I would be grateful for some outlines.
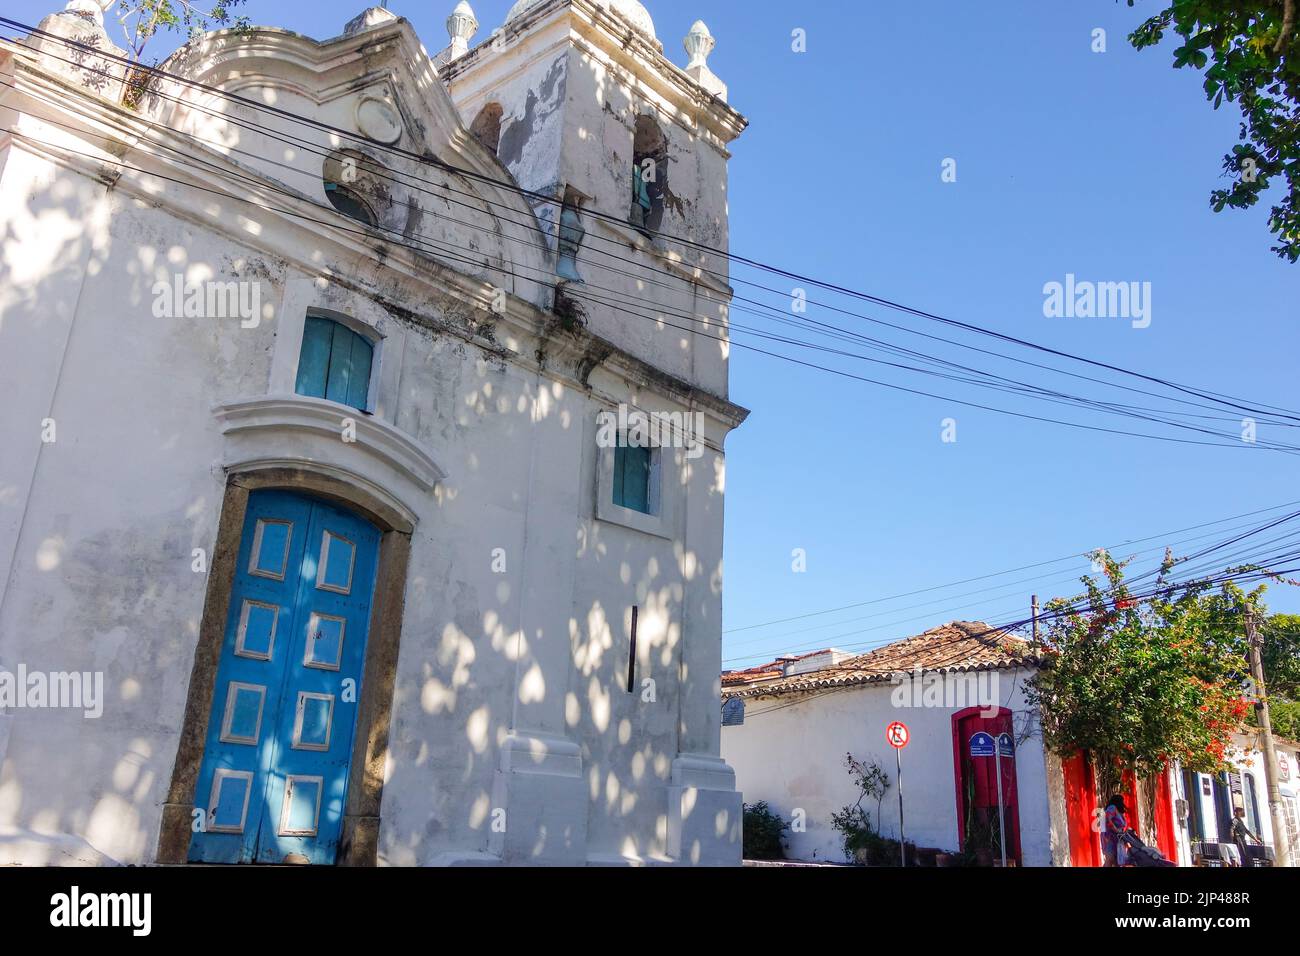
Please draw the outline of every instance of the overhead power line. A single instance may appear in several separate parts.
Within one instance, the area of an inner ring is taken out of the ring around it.
[[[1054,577],[1050,581],[1041,575],[921,603],[881,611],[847,620],[830,622],[793,632],[751,638],[741,644],[762,644],[768,647],[778,647],[783,655],[832,647],[837,649],[862,648],[895,641],[898,637],[890,637],[877,641],[859,641],[847,646],[840,643],[846,638],[882,631],[895,631],[899,626],[919,621],[975,619],[987,616],[985,612],[975,613],[976,609],[992,604],[1001,605],[994,615],[1002,616],[1022,607],[1027,584],[1033,583],[1037,593],[1052,593],[1052,589],[1079,583],[1080,575],[1076,573],[1062,577]],[[793,645],[779,644],[784,640],[824,628],[842,628],[870,620],[924,608],[928,609],[922,613],[867,626],[861,625],[813,641],[807,640]],[[742,662],[769,659],[773,656],[771,651],[755,652],[724,657],[724,664],[740,667]],[[1163,545],[1137,553],[1165,550]],[[735,651],[737,644],[727,644],[729,650]],[[1195,540],[1210,536],[1204,534],[1188,540]],[[985,599],[977,599],[986,594],[993,594]],[[955,603],[964,598],[976,598]],[[1300,535],[1299,531],[1288,536]]]
[[[1167,583],[1148,591],[1131,595],[1134,600],[1141,601],[1157,597],[1171,598],[1179,593],[1202,587],[1220,585],[1231,582],[1252,582],[1282,574],[1294,574],[1300,570],[1299,564],[1287,568],[1248,572],[1227,571],[1207,578]],[[851,690],[860,685],[840,685],[813,692],[798,694],[795,698],[746,713],[746,720],[809,702],[829,694]],[[1023,618],[1016,621],[998,625],[990,625],[987,630],[975,634],[963,633],[950,638],[946,643],[957,644],[969,639],[1012,633],[1029,625],[1033,618]],[[1091,607],[1080,607],[1077,602],[1064,607],[1041,613],[1038,618],[1039,622],[1083,615],[1090,612]],[[936,645],[931,644],[910,653],[904,653],[892,669],[894,673],[907,673],[923,653],[932,653]],[[958,663],[968,652],[962,647],[944,659],[927,661],[923,669],[930,672]],[[1300,549],[1287,554],[1287,561],[1300,561]]]
[[[863,376],[801,360],[785,354],[735,341],[726,337],[667,322],[660,316],[618,307],[620,303],[595,297],[577,287],[569,287],[569,294],[604,304],[621,314],[639,318],[796,364],[895,390],[1020,418],[1092,431],[1185,444],[1284,451],[1289,454],[1300,453],[1300,447],[1273,442],[1243,443],[1236,441],[1210,442],[1115,429],[1030,414],[937,394]],[[68,153],[142,173],[147,176],[217,195],[232,200],[362,236],[370,235],[368,229],[341,225],[337,211],[286,189],[223,169],[198,157],[183,156],[177,161],[193,168],[203,167],[327,213],[332,219],[324,220],[294,210],[271,206],[224,190],[181,180],[125,162],[51,143],[44,144]],[[450,242],[428,239],[414,239],[388,227],[376,226],[370,228],[402,237],[388,240],[394,244],[428,254],[428,249],[453,260],[519,278],[515,268],[530,268],[517,264],[509,269],[472,256],[455,255],[447,249],[462,249],[472,254],[476,251]],[[1161,422],[1223,437],[1228,436],[1180,423]],[[43,142],[15,130],[14,137],[34,142]],[[760,337],[772,338],[765,333],[757,333]]]
[[[1289,531],[1278,537],[1224,554],[1220,554],[1211,562],[1189,563],[1237,544],[1245,539],[1300,518],[1300,511],[1295,511],[1255,526],[1249,531],[1222,540],[1197,551],[1188,557],[1175,562],[1169,567],[1182,567],[1184,578],[1195,579],[1197,575],[1211,574],[1217,568],[1246,566],[1250,564],[1266,564],[1284,561],[1300,554],[1300,531]],[[883,630],[888,627],[894,627],[914,620],[939,616],[944,619],[956,618],[956,611],[945,611],[941,614],[935,611],[918,617],[899,620],[878,626],[843,633],[810,643],[784,647],[783,653],[792,653],[836,644],[842,638],[869,631]],[[1168,571],[1163,561],[1154,570],[1126,579],[1125,586],[1130,589],[1136,585],[1152,579],[1160,580]],[[889,639],[881,641],[860,641],[854,644],[838,645],[840,650],[863,649],[890,643],[898,639]],[[768,654],[749,654],[749,656],[726,658],[729,663],[753,658],[768,657]],[[1206,527],[1210,524],[1221,524],[1247,515],[1240,515],[1235,518],[1223,519],[1196,527]],[[957,610],[966,610],[989,601],[959,606]],[[1250,513],[1257,514],[1288,506],[1282,505]],[[780,640],[783,635],[772,635],[769,640]],[[1180,532],[1169,532],[1170,537]],[[997,576],[1009,572],[997,572]],[[835,622],[843,625],[851,622]],[[1059,563],[1055,561],[1043,563]]]
[[[1300,498],[1291,501],[1178,529],[1174,529],[1100,548],[1091,548],[1052,559],[971,577],[897,594],[747,625],[725,629],[722,634],[737,633],[863,607],[908,597],[1060,563],[1100,550],[1108,552],[1121,550],[1134,545],[1168,538],[1185,533],[1240,520],[1269,512],[1300,505]]]
[[[1147,381],[1215,404],[1262,417],[1281,416],[1300,423],[1299,414],[1273,406],[1260,405],[1226,394],[1179,384],[1170,380],[1044,346],[975,325],[952,319],[868,293],[811,277],[665,232],[651,233],[656,238],[857,299],[871,302],[915,316],[978,334],[991,336],[1005,342]],[[200,82],[136,63],[6,17],[0,17],[0,23],[115,61],[136,70],[182,84],[313,129],[351,140],[422,165],[431,166],[523,196],[531,203],[561,206],[562,202],[554,196],[521,187],[516,183],[495,178],[399,147],[383,144],[351,131]],[[594,209],[584,209],[583,214],[624,226],[622,218]],[[1058,373],[1075,374],[1055,368]],[[1111,387],[1124,387],[1112,382]],[[874,322],[870,317],[857,316]]]

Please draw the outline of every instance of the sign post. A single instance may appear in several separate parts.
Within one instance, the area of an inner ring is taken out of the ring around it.
[[[995,738],[986,732],[977,732],[970,738],[969,749],[971,758],[992,756],[995,761],[996,790],[998,807],[999,833],[1002,867],[1006,869],[1007,857],[1005,834],[1005,814],[1001,762],[1003,756],[1014,756],[1014,746],[1009,734],[1001,733]]]
[[[910,740],[910,733],[906,725],[898,721],[894,721],[887,726],[886,735],[888,743],[895,749],[900,823],[899,830],[900,856],[902,866],[906,868],[906,854],[904,832],[903,790],[903,780],[901,766],[901,752]]]
[[[1001,761],[1004,755],[1015,755],[1010,735],[1002,732],[997,738],[996,771],[1001,857],[1001,865],[1004,870],[1007,865],[1007,853],[1005,837],[1005,809],[1002,778]]]

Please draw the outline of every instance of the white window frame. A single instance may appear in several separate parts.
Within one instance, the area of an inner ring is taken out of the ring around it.
[[[649,514],[617,505],[613,501],[613,483],[615,459],[615,448],[597,446],[597,473],[595,517],[599,520],[663,538],[672,539],[673,519],[680,496],[678,491],[680,470],[678,459],[685,449],[671,447],[651,446],[651,456],[648,501],[652,510]],[[620,431],[618,441],[625,441],[625,435]],[[600,428],[599,416],[596,420],[597,435]]]
[[[365,411],[356,410],[361,415],[393,423],[397,401],[400,371],[405,345],[405,335],[399,326],[371,300],[323,280],[296,278],[288,281],[274,320],[275,336],[268,395],[297,395],[296,384],[306,320],[309,314],[336,321],[368,340],[373,348],[370,382]],[[351,407],[333,403],[337,407]]]
[[[298,371],[301,360],[307,319],[313,317],[328,320],[349,330],[370,344],[372,349],[371,364],[365,406],[360,409],[342,402],[334,402],[339,406],[352,409],[364,415],[374,415],[381,389],[379,379],[383,361],[383,353],[386,337],[378,329],[347,314],[320,307],[311,307],[304,312],[297,328],[297,352],[293,359],[293,385],[290,391],[296,395]]]

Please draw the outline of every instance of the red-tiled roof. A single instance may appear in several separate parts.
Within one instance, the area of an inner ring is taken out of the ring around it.
[[[801,654],[783,655],[772,661],[742,669],[726,671],[722,675],[723,685],[784,677],[784,667],[791,663],[831,653],[842,653],[833,648],[825,648]]]
[[[743,684],[756,680],[778,678],[784,675],[781,669],[765,670],[746,669],[748,670],[724,673],[721,679],[723,685],[734,684]]]
[[[954,621],[909,638],[894,642],[818,670],[783,678],[774,663],[723,675],[723,697],[759,697],[838,686],[848,686],[888,680],[894,673],[911,672],[917,667],[929,672],[958,672],[1035,665],[1036,659],[1027,640],[980,622]]]

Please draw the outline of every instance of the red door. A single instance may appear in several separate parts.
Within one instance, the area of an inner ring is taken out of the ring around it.
[[[1102,864],[1099,834],[1095,828],[1097,800],[1091,763],[1087,752],[1078,752],[1062,761],[1071,865],[1075,867],[1098,867]]]
[[[1021,858],[1015,754],[1003,755],[997,741],[1014,741],[1011,710],[998,708],[996,716],[988,717],[986,709],[975,707],[960,711],[953,716],[954,771],[957,793],[958,831],[961,849],[966,849],[968,833],[972,835],[972,843],[977,846],[990,845],[996,848],[999,835],[998,793],[998,767],[1000,763],[1003,816],[1002,823],[1005,830],[1007,860],[1020,864]],[[989,737],[993,744],[993,754],[987,754]],[[1001,857],[995,849],[994,859]]]
[[[1173,799],[1171,793],[1172,783],[1172,770],[1166,769],[1151,782],[1156,787],[1155,816],[1156,833],[1155,838],[1156,846],[1169,860],[1178,861],[1175,831]]]

